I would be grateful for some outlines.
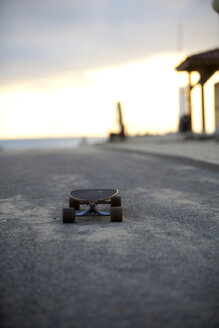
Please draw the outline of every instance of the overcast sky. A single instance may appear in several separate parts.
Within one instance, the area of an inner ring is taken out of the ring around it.
[[[211,0],[73,0],[0,0],[0,82],[2,86],[26,80],[31,80],[54,76],[66,72],[75,72],[103,67],[119,66],[136,61],[141,61],[153,56],[168,53],[173,53],[177,51],[177,28],[179,21],[183,27],[182,51],[187,55],[196,52],[218,47],[219,33],[218,15],[211,7]]]

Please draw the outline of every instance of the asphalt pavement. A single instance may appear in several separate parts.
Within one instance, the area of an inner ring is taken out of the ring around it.
[[[219,180],[219,166],[201,166],[191,162],[169,157],[103,149],[96,147],[85,147],[80,149],[63,150],[7,151],[0,152],[0,229],[1,233],[0,250],[0,311],[2,328],[27,327],[79,328],[137,327],[166,328],[177,327],[190,328],[219,327],[219,270],[218,251],[219,209],[218,202]],[[63,224],[61,217],[62,208],[68,206],[68,191],[73,188],[118,188],[123,201],[124,219],[123,223],[111,223],[109,217],[81,218],[74,224]]]

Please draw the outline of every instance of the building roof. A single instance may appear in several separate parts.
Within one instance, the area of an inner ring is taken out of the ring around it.
[[[206,52],[204,52],[187,57],[186,59],[175,68],[178,71],[189,71],[187,72],[195,71],[199,71],[204,69],[208,69],[212,70],[213,69],[214,71],[219,70],[219,48],[217,48]]]

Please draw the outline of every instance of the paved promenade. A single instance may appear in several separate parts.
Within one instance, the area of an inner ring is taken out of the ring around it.
[[[130,137],[124,142],[112,143],[107,144],[106,148],[139,152],[149,154],[155,154],[162,155],[175,156],[182,157],[198,161],[219,165],[219,142],[214,139],[207,140],[189,139],[177,134],[168,134],[170,135],[158,136],[152,136]]]
[[[219,180],[218,165],[205,162],[204,167],[198,162],[179,160],[174,156],[151,156],[144,152],[106,150],[110,145],[100,147],[85,147],[61,150],[1,151],[0,156],[0,311],[0,327],[5,328],[134,328],[217,328],[219,323],[219,272],[218,257],[219,211],[218,202]],[[62,224],[61,209],[68,206],[68,191],[72,189],[109,187],[118,188],[123,201],[124,219],[123,223],[111,223],[109,217],[86,217],[78,218],[75,224]],[[131,140],[125,144],[131,144]]]

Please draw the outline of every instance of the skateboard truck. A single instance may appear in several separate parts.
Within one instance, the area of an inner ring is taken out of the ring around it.
[[[75,212],[75,216],[93,216],[97,215],[104,216],[109,216],[112,214],[109,212],[103,211],[98,209],[96,205],[96,203],[89,203],[86,205],[90,207],[89,208],[85,210],[79,212]]]
[[[123,213],[121,205],[121,197],[117,196],[119,190],[115,189],[82,189],[80,190],[74,190],[69,193],[69,208],[64,208],[62,213],[63,223],[74,223],[76,217],[89,216],[111,216],[111,222],[119,222],[123,221]],[[106,204],[110,205],[110,211],[105,211],[101,210],[96,206],[99,204]],[[87,205],[88,208],[80,210],[80,205]]]

